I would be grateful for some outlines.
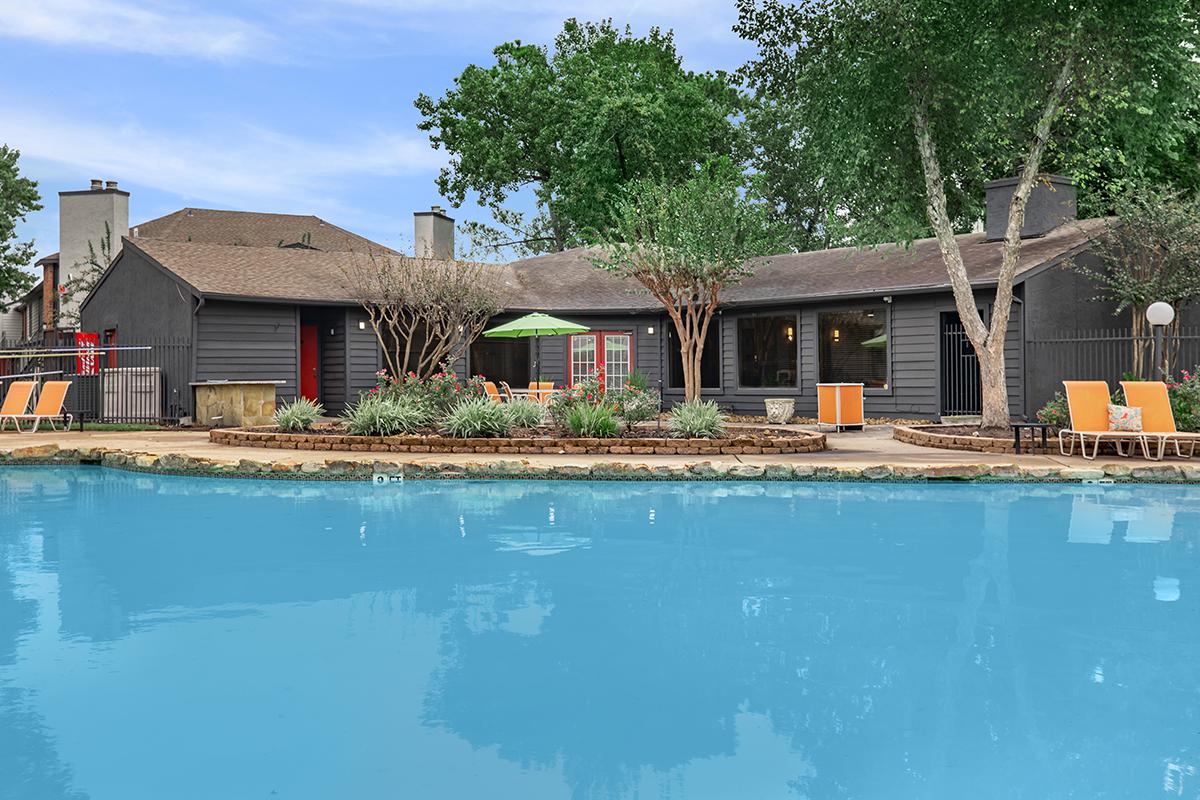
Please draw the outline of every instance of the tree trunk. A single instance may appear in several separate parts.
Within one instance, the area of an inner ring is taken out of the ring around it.
[[[927,210],[950,280],[956,307],[967,334],[978,355],[983,402],[981,428],[1008,429],[1010,425],[1004,352],[1004,345],[1013,298],[1013,283],[1019,258],[1025,210],[1050,133],[1051,123],[1057,114],[1071,75],[1073,59],[1069,54],[1061,68],[1040,115],[1032,142],[1011,201],[990,326],[985,325],[978,309],[971,284],[948,213],[944,184],[929,120],[928,98],[917,96],[914,105],[914,126],[926,187]]]

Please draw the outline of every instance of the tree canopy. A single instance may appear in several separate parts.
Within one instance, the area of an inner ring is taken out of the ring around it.
[[[634,277],[661,303],[674,324],[680,342],[686,400],[698,399],[701,387],[700,366],[705,339],[723,289],[752,273],[752,258],[777,252],[782,238],[769,220],[764,205],[750,201],[741,190],[742,174],[727,158],[697,168],[688,179],[675,183],[641,178],[628,184],[614,204],[611,219],[595,236],[602,253],[594,259],[595,265],[623,277]]]
[[[606,222],[623,186],[636,179],[682,180],[708,159],[736,152],[739,131],[734,122],[742,98],[725,74],[684,71],[671,34],[654,29],[641,38],[606,23],[583,23],[569,19],[550,48],[514,41],[498,46],[492,66],[469,65],[455,80],[453,87],[437,100],[423,94],[415,102],[434,147],[446,149],[451,161],[438,175],[438,191],[458,206],[471,194],[492,211],[497,226],[471,226],[468,231],[485,247],[508,243],[521,253],[561,250],[582,243],[584,231],[598,229]],[[537,212],[527,216],[506,205],[512,194],[531,187]]]
[[[16,242],[16,226],[28,213],[42,209],[36,182],[22,176],[19,169],[19,151],[0,144],[0,311],[5,308],[33,285],[34,277],[25,271],[35,256],[34,242]]]

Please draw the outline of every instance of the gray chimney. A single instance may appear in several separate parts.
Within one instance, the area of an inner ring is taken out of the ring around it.
[[[112,257],[116,257],[121,248],[121,238],[129,234],[129,193],[118,189],[115,181],[109,181],[106,189],[100,180],[91,180],[91,189],[78,191],[64,191],[59,193],[60,222],[59,239],[59,267],[58,284],[65,284],[87,259],[89,242],[99,257],[106,226],[111,231]]]
[[[111,191],[118,190],[118,182],[114,180],[105,181],[105,189]]]
[[[451,260],[454,256],[454,220],[447,216],[440,205],[433,205],[430,211],[414,212],[414,234],[415,256],[443,260]]]
[[[1064,175],[1040,175],[1036,180],[1027,201],[1024,222],[1021,231],[1021,238],[1038,237],[1077,217],[1077,195],[1075,183]],[[987,241],[1003,240],[1005,234],[1012,195],[1018,182],[1017,176],[985,182],[984,186],[986,199],[986,215],[985,231]]]

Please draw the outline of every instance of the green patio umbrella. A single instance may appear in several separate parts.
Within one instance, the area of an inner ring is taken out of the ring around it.
[[[874,348],[886,348],[888,338],[886,333],[885,333],[870,339],[869,339],[861,343],[861,347]]]
[[[487,330],[481,335],[491,338],[521,338],[582,333],[589,331],[588,327],[556,318],[540,312],[535,312]],[[534,342],[537,349],[535,356],[535,374],[540,381],[540,342]]]

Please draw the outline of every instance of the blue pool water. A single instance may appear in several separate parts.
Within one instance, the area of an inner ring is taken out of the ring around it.
[[[398,486],[153,477],[92,468],[9,468],[0,482],[0,798],[521,798],[1200,798],[1200,489],[1164,486],[537,483],[533,482],[411,482]]]

